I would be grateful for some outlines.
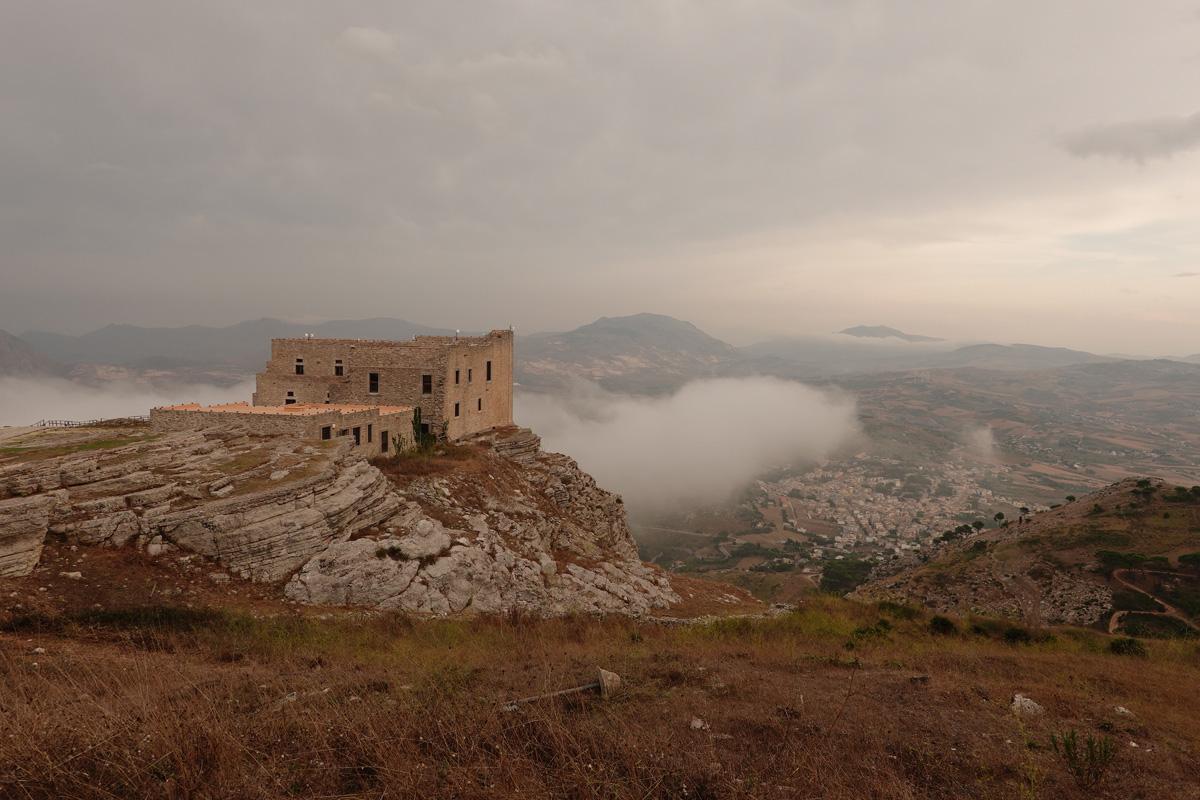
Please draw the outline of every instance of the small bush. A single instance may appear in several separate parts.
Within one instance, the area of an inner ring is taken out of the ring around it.
[[[1086,791],[1101,781],[1105,773],[1117,755],[1118,749],[1112,737],[1107,736],[1095,737],[1089,733],[1081,748],[1076,732],[1072,730],[1064,732],[1059,736],[1051,735],[1051,743],[1054,751],[1064,762],[1078,786]]]
[[[378,548],[375,554],[378,559],[390,558],[398,561],[407,560],[407,558],[398,546],[394,545],[389,545],[391,546]]]
[[[931,633],[938,635],[952,635],[958,632],[957,625],[947,617],[939,615],[935,615],[930,621],[929,626]]]
[[[911,620],[917,618],[920,614],[920,609],[916,606],[901,602],[887,600],[879,602],[877,608],[880,613],[885,613],[897,619],[904,620]]]
[[[1012,645],[1028,644],[1033,641],[1033,637],[1028,629],[1020,626],[1011,626],[1005,629],[1003,636],[1005,642]]]
[[[1138,639],[1130,637],[1119,637],[1113,639],[1109,645],[1110,652],[1117,655],[1123,655],[1144,658],[1148,658],[1149,654],[1148,649],[1144,643]]]
[[[882,639],[887,637],[887,633],[891,630],[891,625],[886,619],[880,619],[874,626],[862,626],[855,629],[851,634],[852,640]],[[848,643],[847,649],[852,649],[852,643]]]

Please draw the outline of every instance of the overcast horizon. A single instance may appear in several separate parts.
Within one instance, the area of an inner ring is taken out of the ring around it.
[[[189,6],[115,0],[103,4],[12,1],[0,13],[0,330],[84,333],[114,322],[146,326],[225,325],[266,316],[299,322],[389,316],[442,328],[562,331],[597,319],[649,311],[688,320],[713,336],[741,345],[782,335],[824,335],[860,323],[962,341],[1022,342],[1107,353],[1186,355],[1200,351],[1200,27],[1200,1],[1127,3],[1114,0],[933,2],[646,2],[389,4],[381,2],[212,2]]]

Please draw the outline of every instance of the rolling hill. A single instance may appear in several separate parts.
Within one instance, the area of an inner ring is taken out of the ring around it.
[[[1200,573],[1188,555],[1200,552],[1200,491],[1148,478],[1130,478],[1032,518],[944,544],[925,558],[897,559],[884,573],[851,594],[860,600],[901,599],[916,600],[937,611],[962,616],[973,613],[1008,617],[1033,625],[1058,624],[1099,625],[1113,632],[1135,624],[1144,628],[1124,631],[1141,635],[1167,632],[1200,634]]]
[[[612,391],[646,394],[658,394],[671,391],[689,380],[725,374],[731,365],[744,358],[738,349],[705,333],[690,323],[662,315],[645,313],[625,317],[603,318],[566,333],[543,333],[520,337],[517,341],[516,379],[523,387],[544,390],[561,387],[574,380],[593,380]]]

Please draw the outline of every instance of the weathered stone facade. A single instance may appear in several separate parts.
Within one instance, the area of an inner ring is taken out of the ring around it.
[[[196,404],[151,409],[151,427],[158,432],[193,430],[216,427],[224,428],[238,427],[252,434],[266,436],[286,436],[310,440],[346,440],[369,456],[390,451],[392,437],[398,435],[411,436],[412,408],[404,407],[296,403],[282,406],[251,406],[243,402],[219,406],[202,407]]]
[[[448,438],[456,440],[475,433],[512,424],[513,331],[494,331],[481,337],[446,337],[420,336],[411,341],[332,339],[272,339],[272,356],[264,372],[258,374],[253,401],[254,406],[280,406],[291,403],[373,405],[421,408],[423,422],[435,433],[445,424]]]

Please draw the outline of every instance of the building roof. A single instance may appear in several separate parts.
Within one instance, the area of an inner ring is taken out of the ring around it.
[[[244,402],[210,406],[201,406],[197,403],[163,407],[159,410],[200,412],[217,414],[222,413],[276,415],[295,416],[314,416],[333,411],[344,414],[376,409],[382,415],[414,411],[412,407],[363,405],[301,403],[276,406],[254,406]]]
[[[481,335],[432,335],[422,334],[416,335],[410,340],[401,340],[325,337],[276,337],[271,341],[312,342],[336,343],[377,347],[389,347],[416,348],[457,344],[487,343],[497,336],[511,332],[497,329]]]

